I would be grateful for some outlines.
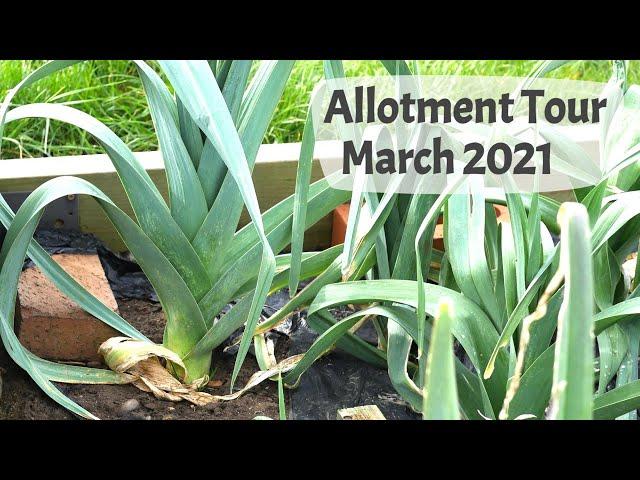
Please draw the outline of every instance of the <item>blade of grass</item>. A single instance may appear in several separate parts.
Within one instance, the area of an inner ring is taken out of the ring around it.
[[[456,420],[460,419],[455,372],[455,368],[451,329],[452,316],[450,312],[454,307],[445,300],[439,304],[437,315],[435,316],[429,351],[427,360],[425,384],[423,390],[424,405],[423,410],[423,420]]]
[[[618,387],[595,398],[593,402],[593,418],[597,420],[612,420],[633,410],[640,408],[640,379],[622,386]]]
[[[627,353],[629,345],[629,340],[625,332],[621,329],[619,325],[614,325],[600,334],[596,338],[598,346],[600,371],[599,373],[597,394],[600,395],[606,392],[607,387],[613,378],[617,373]]]
[[[211,208],[228,171],[224,162],[210,140],[207,139],[204,146],[199,162],[198,173],[207,202],[208,208]],[[222,95],[226,102],[233,121],[237,125],[244,91],[251,67],[251,61],[233,61],[230,68],[227,79],[222,90]]]
[[[284,391],[283,385],[283,381],[281,371],[278,375],[278,394],[279,416],[279,420],[286,420],[286,411]]]
[[[240,135],[244,152],[243,157],[250,172],[254,166],[258,150],[294,62],[286,61],[264,62],[256,73],[242,101],[237,131]],[[193,245],[212,278],[220,277],[220,264],[224,262],[224,255],[218,255],[222,251],[227,251],[230,243],[232,243],[244,204],[242,194],[230,171],[225,177],[219,192],[202,226],[193,241]]]
[[[203,141],[200,129],[192,119],[182,103],[179,99],[176,99],[176,104],[178,116],[178,122],[180,135],[189,155],[195,169],[198,170],[203,148]]]
[[[189,153],[181,137],[178,125],[178,110],[165,84],[154,70],[142,61],[135,61],[142,81],[163,159],[168,183],[171,214],[189,240],[193,239],[204,219],[208,210],[204,194],[194,166]]]
[[[296,184],[294,198],[291,246],[291,262],[289,282],[289,294],[291,298],[295,295],[299,285],[305,226],[309,190],[315,141],[315,137],[313,129],[313,119],[310,111],[307,116],[307,120],[304,128],[296,179]]]
[[[590,419],[593,415],[594,356],[593,349],[594,338],[592,317],[594,312],[593,297],[593,272],[591,252],[591,236],[587,209],[581,204],[564,203],[561,207],[558,215],[564,241],[561,250],[560,267],[565,277],[564,299],[558,315],[558,331],[556,341],[550,419]]]

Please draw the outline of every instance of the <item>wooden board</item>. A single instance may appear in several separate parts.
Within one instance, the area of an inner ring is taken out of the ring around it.
[[[102,190],[122,209],[132,215],[132,211],[110,159],[105,155],[84,155],[79,156],[9,160],[0,160],[0,192],[18,192],[31,191],[49,179],[64,175],[72,175],[88,180]],[[264,145],[260,147],[253,174],[254,182],[260,207],[264,211],[294,192],[300,143]],[[79,200],[79,218],[81,230],[95,234],[113,250],[124,250],[125,246],[95,201],[82,196]],[[167,196],[167,184],[162,159],[158,151],[135,153],[166,200]],[[594,159],[600,157],[596,125],[591,128],[563,127],[562,132],[576,142]],[[332,218],[328,215],[309,230],[305,236],[305,250],[320,250],[331,245]],[[318,158],[335,158],[341,154],[335,143],[326,141],[316,143],[312,180],[322,178],[322,172]],[[550,196],[560,201],[573,200],[573,196],[567,192],[553,192]],[[249,219],[245,211],[241,218],[241,225],[245,225]]]
[[[37,158],[10,160],[0,160],[0,192],[29,192],[50,179],[64,175],[80,177],[92,183],[101,190],[128,214],[133,215],[130,205],[109,157],[101,154],[50,158]],[[257,158],[253,176],[260,208],[264,211],[290,195],[294,192],[300,144],[275,144],[261,146]],[[113,250],[120,251],[126,248],[98,204],[91,198],[82,195],[79,199],[79,220],[81,231],[94,234]],[[168,188],[163,163],[159,151],[135,153],[165,199],[168,199]],[[331,236],[331,214],[309,229],[305,236],[305,248],[309,250],[318,250],[330,246]],[[315,159],[312,172],[313,180],[321,179],[322,173],[319,162]],[[243,212],[240,225],[245,225],[249,219],[247,213]]]

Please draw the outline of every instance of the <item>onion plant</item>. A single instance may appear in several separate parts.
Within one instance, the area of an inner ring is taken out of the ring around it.
[[[364,194],[354,188],[344,249],[332,264],[272,317],[258,326],[257,333],[269,331],[294,310],[308,306],[308,324],[321,334],[306,354],[283,379],[291,387],[315,360],[336,346],[371,364],[386,368],[397,393],[426,418],[548,418],[569,419],[635,417],[635,409],[640,407],[640,381],[638,377],[638,349],[640,342],[640,272],[629,268],[627,256],[637,249],[640,232],[640,148],[637,137],[613,128],[618,103],[637,109],[638,89],[626,84],[626,62],[613,62],[613,75],[604,92],[609,100],[601,131],[601,161],[606,175],[598,185],[573,191],[574,201],[562,205],[541,193],[488,196],[481,184],[468,180],[438,195],[398,195],[391,187],[383,194]],[[586,154],[580,146],[553,132],[545,132],[564,161],[578,167]],[[444,215],[444,253],[431,248],[438,215]],[[372,322],[379,338],[376,346],[363,341],[355,332],[366,322]],[[384,62],[390,74],[411,75],[412,69],[403,61]],[[341,305],[361,305],[355,313],[338,321],[330,310]],[[527,81],[532,81],[565,62],[543,62]],[[511,221],[497,223],[495,204],[507,205]],[[324,63],[328,77],[342,76],[340,61]],[[621,122],[627,132],[634,126]]]
[[[56,199],[70,194],[91,196],[99,205],[156,290],[166,318],[163,344],[169,351],[167,368],[184,384],[196,388],[205,384],[211,371],[212,351],[244,324],[244,331],[232,376],[232,385],[248,352],[267,294],[287,285],[290,255],[277,255],[293,240],[300,243],[303,230],[321,219],[349,196],[330,187],[325,179],[305,187],[304,196],[289,197],[262,214],[259,208],[251,176],[258,150],[293,66],[292,61],[263,61],[252,74],[252,61],[164,61],[158,62],[174,93],[150,65],[142,61],[135,62],[148,102],[167,175],[169,202],[165,201],[134,154],[111,130],[94,118],[73,107],[56,104],[32,104],[14,107],[11,100],[23,89],[77,62],[53,61],[36,70],[9,92],[0,108],[0,137],[4,124],[31,118],[42,118],[71,125],[92,135],[112,161],[135,216],[129,216],[100,190],[82,178],[58,177],[39,186],[15,214],[0,196],[0,220],[8,230],[0,255],[0,335],[9,354],[51,398],[75,413],[92,419],[93,415],[62,394],[51,382],[114,383],[132,381],[128,375],[111,371],[54,363],[37,357],[20,345],[13,328],[17,284],[25,256],[29,256],[60,290],[94,316],[132,339],[141,340],[145,352],[150,350],[146,337],[90,294],[51,259],[32,237],[45,207]],[[301,253],[301,244],[296,242],[296,277],[305,278],[325,269],[337,254],[335,249],[316,254]],[[248,211],[251,223],[237,230],[243,207]],[[302,199],[306,205],[304,218],[292,215]],[[233,301],[232,309],[221,313]]]

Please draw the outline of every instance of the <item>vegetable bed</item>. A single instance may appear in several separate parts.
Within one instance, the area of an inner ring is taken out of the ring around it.
[[[260,416],[285,419],[287,390],[295,391],[305,375],[336,349],[385,373],[401,403],[426,419],[636,419],[640,401],[638,366],[640,342],[640,268],[635,259],[640,237],[640,136],[633,128],[640,123],[640,89],[631,83],[630,62],[618,60],[606,64],[611,74],[602,94],[609,100],[601,116],[599,163],[602,175],[595,185],[564,192],[569,201],[561,203],[541,193],[495,194],[473,179],[461,178],[438,194],[405,194],[393,183],[382,193],[334,190],[326,177],[312,182],[315,136],[311,115],[306,112],[293,195],[261,210],[254,185],[262,180],[253,174],[258,151],[289,88],[293,61],[197,61],[132,62],[142,85],[166,173],[168,199],[163,196],[136,154],[106,124],[73,106],[53,103],[14,104],[16,96],[55,74],[76,66],[76,61],[53,61],[32,72],[8,93],[0,108],[0,130],[36,119],[67,125],[94,139],[112,163],[131,209],[126,211],[96,185],[82,178],[62,175],[40,184],[15,213],[0,196],[0,222],[8,229],[0,251],[0,335],[8,356],[2,360],[8,382],[2,400],[5,416],[67,415],[24,387],[29,384],[18,365],[53,402],[82,418],[253,418]],[[138,303],[122,304],[122,316],[108,308],[58,266],[32,236],[46,207],[57,199],[80,196],[96,202],[152,286],[162,310]],[[70,365],[38,357],[21,344],[14,331],[17,284],[28,256],[63,293],[92,315],[122,334],[100,344],[104,366]],[[350,202],[343,242],[321,251],[304,251],[305,232],[345,202]],[[301,311],[316,337],[305,350],[289,357],[272,336]],[[540,131],[554,140],[558,157],[579,179],[587,154],[577,143],[555,131]],[[423,73],[419,62],[383,60],[375,67],[389,75]],[[548,61],[534,63],[529,81],[559,72],[572,62]],[[323,61],[324,78],[341,79],[348,74],[342,61]],[[267,298],[284,289],[289,297],[270,310]],[[509,220],[499,222],[495,207],[505,205]],[[238,348],[231,357],[219,353],[229,343]],[[439,217],[442,243],[434,243]],[[22,394],[34,400],[15,407]],[[243,209],[250,222],[240,227]],[[628,117],[615,116],[622,104]]]

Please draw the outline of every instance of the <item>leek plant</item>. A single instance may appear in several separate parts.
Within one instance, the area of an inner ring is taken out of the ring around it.
[[[612,78],[603,91],[609,101],[601,126],[601,164],[606,176],[597,186],[574,190],[574,202],[562,204],[542,194],[510,194],[490,197],[479,183],[468,179],[439,195],[397,195],[391,186],[382,194],[366,194],[354,188],[344,250],[327,269],[255,331],[262,334],[275,326],[294,310],[308,306],[308,322],[320,335],[297,365],[283,377],[286,385],[293,386],[316,359],[336,347],[387,370],[396,391],[425,418],[503,419],[544,418],[570,419],[633,418],[640,405],[640,381],[638,377],[638,348],[640,344],[640,271],[630,267],[628,255],[637,249],[640,232],[640,145],[626,120],[615,119],[618,104],[638,109],[638,88],[626,85],[626,62],[615,61]],[[557,155],[577,169],[586,155],[580,146],[552,131],[540,132],[557,147]],[[444,253],[431,248],[438,215],[444,214]],[[376,346],[363,341],[355,332],[366,322],[372,322],[379,338]],[[383,62],[391,74],[411,75],[413,69],[403,61]],[[361,305],[355,313],[338,321],[330,310],[341,305]],[[564,63],[543,61],[527,81],[532,81]],[[497,223],[493,204],[507,205],[511,221]],[[342,76],[340,62],[324,62],[327,77]],[[300,262],[300,246],[292,254],[292,261]],[[290,286],[298,285],[292,265]]]
[[[0,135],[5,124],[31,118],[42,118],[75,126],[95,138],[114,165],[135,216],[129,216],[93,184],[79,178],[61,177],[44,183],[33,192],[15,215],[0,196],[0,219],[8,231],[0,253],[0,335],[9,354],[53,400],[80,416],[93,418],[92,414],[65,396],[51,382],[88,383],[125,383],[133,380],[121,366],[157,354],[166,359],[168,369],[179,382],[195,391],[207,382],[212,366],[212,351],[241,326],[245,328],[232,376],[233,385],[250,346],[267,294],[286,286],[291,255],[277,255],[292,241],[301,242],[302,231],[325,216],[349,197],[347,193],[331,189],[326,179],[306,186],[304,192],[286,199],[261,214],[251,176],[260,145],[293,66],[293,61],[262,61],[252,76],[252,61],[159,61],[174,94],[151,66],[143,61],[134,62],[145,92],[166,171],[170,199],[167,203],[127,145],[102,123],[74,107],[57,104],[30,104],[12,108],[12,98],[25,88],[77,62],[72,61],[52,61],[41,66],[8,93],[0,108]],[[166,317],[163,347],[155,346],[117,314],[107,308],[60,268],[32,238],[44,208],[55,199],[69,195],[89,195],[98,203],[154,287]],[[60,290],[94,316],[139,343],[115,341],[103,346],[107,361],[118,359],[114,371],[53,363],[37,357],[23,347],[14,334],[13,325],[17,284],[25,256],[29,256]],[[301,252],[301,243],[296,243],[296,278],[307,278],[324,270],[338,254],[336,249],[315,254]],[[240,230],[236,229],[244,207],[252,221]],[[293,213],[304,201],[304,218]],[[233,301],[232,309],[221,313]]]

